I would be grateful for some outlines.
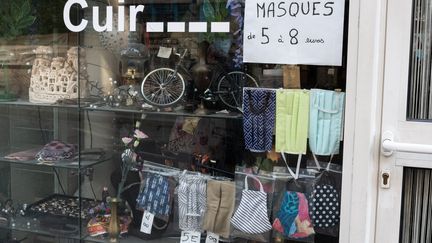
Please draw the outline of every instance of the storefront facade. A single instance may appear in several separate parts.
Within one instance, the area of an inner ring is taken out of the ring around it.
[[[427,121],[429,93],[430,74],[420,56],[430,60],[430,47],[423,43],[428,41],[429,2],[425,1],[374,1],[370,0],[326,2],[292,1],[259,2],[255,0],[213,1],[61,1],[55,2],[22,0],[18,5],[8,0],[0,20],[0,71],[0,129],[1,201],[0,242],[16,239],[26,242],[143,242],[150,240],[157,242],[214,242],[228,240],[232,242],[258,241],[265,242],[417,242],[428,242],[429,202],[429,172],[409,168],[431,169],[428,142],[432,127]],[[282,209],[291,196],[297,198],[296,213],[289,222]],[[325,185],[337,206],[315,203]],[[330,97],[321,104],[317,100],[319,95]],[[262,197],[266,199],[247,205],[248,201]],[[318,125],[322,118],[329,120],[329,125]],[[337,147],[328,146],[336,135]],[[251,214],[247,208],[257,208],[258,214]],[[224,217],[217,217],[223,210],[227,211]]]

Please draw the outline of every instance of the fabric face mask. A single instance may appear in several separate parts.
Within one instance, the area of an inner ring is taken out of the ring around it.
[[[151,173],[146,177],[144,185],[137,199],[137,209],[149,212],[153,214],[157,217],[163,219],[167,221],[171,210],[172,195],[171,194],[172,190],[168,178],[164,176],[156,174]]]
[[[206,188],[207,186],[205,178],[199,175],[182,175],[180,177],[178,191],[179,220],[179,229],[186,231],[196,231],[200,232],[202,228],[201,226],[206,208]]]
[[[270,231],[272,227],[270,223],[268,215],[267,200],[267,195],[264,191],[261,182],[257,178],[249,176],[245,176],[245,188],[242,192],[242,197],[239,205],[231,221],[232,225],[237,229],[242,232],[250,234],[261,234]],[[260,191],[254,191],[248,189],[248,178],[251,178],[259,182],[260,186]]]
[[[244,140],[246,149],[250,150],[253,152],[263,152],[272,150],[273,136],[275,121],[276,95],[275,90],[267,89],[249,88],[245,88],[243,94],[244,119],[243,120]]]
[[[339,193],[332,185],[326,184],[324,185],[317,185],[314,190],[312,194],[309,202],[312,212],[311,216],[315,227],[320,229],[324,229],[337,226],[339,222],[339,213],[340,209],[339,200]]]
[[[309,109],[309,91],[305,90],[277,90],[276,95],[276,152],[283,152],[293,154],[306,154],[308,133]]]
[[[311,220],[309,216],[308,201],[306,197],[303,193],[287,191],[284,196],[279,211],[275,220],[273,224],[273,228],[278,232],[282,234],[287,237],[298,239],[299,238],[305,238],[315,234],[312,224]]]
[[[203,229],[208,231],[219,235],[225,238],[229,238],[230,230],[230,223],[229,223],[233,213],[235,204],[235,185],[233,182],[225,181],[209,181],[207,185],[207,209],[203,225]]]
[[[309,145],[311,150],[314,154],[327,156],[339,153],[339,145],[341,137],[342,127],[342,121],[344,106],[345,94],[342,92],[338,92],[326,90],[312,89],[310,92],[310,111],[309,134]]]

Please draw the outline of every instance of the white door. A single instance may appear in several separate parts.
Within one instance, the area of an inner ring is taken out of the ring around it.
[[[432,169],[432,110],[431,75],[432,15],[432,0],[388,0],[384,77],[383,110],[381,136],[386,140],[385,147],[397,150],[392,155],[381,153],[380,164],[379,187],[375,243],[394,243],[401,242],[405,243],[432,242],[432,198],[431,187],[432,175],[428,169]],[[391,133],[395,137],[391,141]]]

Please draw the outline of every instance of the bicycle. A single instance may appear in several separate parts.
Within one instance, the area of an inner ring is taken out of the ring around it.
[[[174,69],[164,67],[155,69],[146,75],[141,85],[141,92],[145,101],[150,104],[159,107],[167,107],[175,105],[182,99],[185,94],[186,86],[185,79],[183,73],[190,77],[194,82],[194,78],[190,71],[182,64],[189,49],[186,48],[181,54],[174,49],[174,54],[180,58],[176,63]],[[217,97],[228,107],[241,110],[242,102],[242,97],[243,87],[258,87],[258,82],[250,75],[241,71],[232,71],[228,73],[224,72],[216,78],[213,78],[201,97],[206,100],[216,101]],[[216,91],[213,90],[215,81],[217,80]],[[223,70],[220,66],[219,70]]]

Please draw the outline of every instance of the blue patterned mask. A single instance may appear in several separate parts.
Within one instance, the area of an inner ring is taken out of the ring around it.
[[[138,196],[137,201],[137,208],[151,213],[158,217],[165,218],[169,216],[171,208],[171,204],[172,198],[170,185],[169,180],[167,177],[161,175],[149,173],[145,180],[144,186],[142,187],[141,191]]]

